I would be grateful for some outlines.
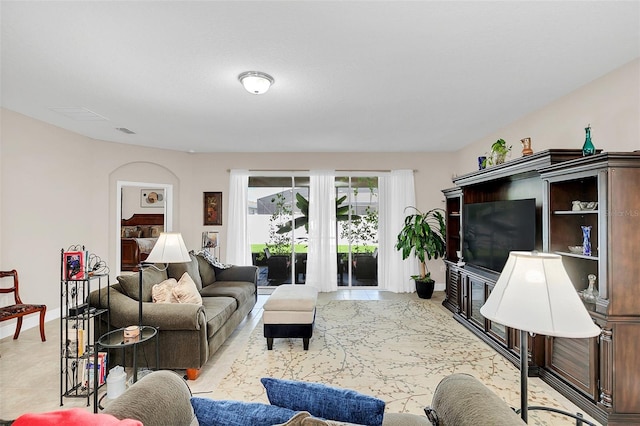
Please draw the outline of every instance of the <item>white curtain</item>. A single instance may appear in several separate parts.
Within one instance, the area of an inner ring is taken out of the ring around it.
[[[413,170],[394,170],[389,175],[381,176],[379,180],[379,271],[378,280],[380,288],[398,293],[415,291],[415,285],[410,276],[418,274],[418,264],[416,259],[412,256],[403,261],[401,253],[394,248],[406,215],[404,210],[408,206],[415,206],[415,192]]]
[[[226,258],[224,262],[242,266],[252,265],[250,242],[248,233],[247,218],[248,186],[249,172],[246,170],[231,170],[230,174],[229,195],[229,208],[227,232],[226,253]]]
[[[309,201],[309,239],[305,285],[315,286],[321,292],[337,291],[337,260],[336,237],[335,172],[324,170],[311,171],[310,178]]]

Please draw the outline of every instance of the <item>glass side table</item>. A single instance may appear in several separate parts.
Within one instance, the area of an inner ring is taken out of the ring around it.
[[[158,330],[151,326],[141,326],[139,337],[125,341],[124,334],[125,328],[120,328],[107,333],[101,336],[97,341],[98,348],[113,349],[122,349],[123,365],[125,357],[125,351],[128,347],[133,349],[133,383],[137,382],[137,349],[138,345],[155,338],[156,360],[155,369],[159,371],[159,337]],[[97,407],[97,392],[95,392],[94,399],[95,407]],[[94,351],[97,355],[98,350]]]

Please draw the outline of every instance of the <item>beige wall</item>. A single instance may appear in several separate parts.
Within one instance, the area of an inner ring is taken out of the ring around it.
[[[581,149],[585,139],[585,127],[590,124],[592,140],[596,148],[611,152],[620,152],[640,150],[640,59],[636,59],[622,67],[586,85],[539,110],[522,118],[491,134],[483,136],[460,151],[454,172],[459,175],[477,168],[477,157],[488,152],[492,143],[501,137],[513,146],[512,158],[520,157],[522,149],[520,139],[527,137],[532,138],[532,147],[535,152],[553,148]]]
[[[449,164],[453,153],[383,153],[326,153],[192,154],[104,142],[90,139],[8,110],[2,110],[2,151],[1,170],[2,220],[0,228],[2,235],[0,247],[2,269],[17,269],[20,274],[23,300],[47,304],[50,318],[59,317],[60,250],[74,244],[82,244],[113,267],[111,282],[115,280],[115,258],[118,227],[116,222],[116,181],[125,181],[170,184],[174,187],[174,213],[173,230],[181,232],[188,248],[200,248],[202,230],[218,230],[222,241],[226,241],[226,227],[203,226],[202,193],[208,191],[223,191],[223,226],[228,222],[228,170],[236,168],[266,170],[316,169],[365,170],[415,169],[416,173],[417,203],[420,208],[443,207],[442,188],[450,186]],[[440,263],[433,267],[435,277],[442,283],[444,278]],[[2,323],[3,335],[7,335],[6,323]]]
[[[206,191],[223,191],[223,224],[228,223],[228,170],[236,168],[264,170],[306,170],[310,169],[369,170],[412,169],[416,170],[417,206],[422,209],[444,206],[441,189],[450,187],[452,174],[463,174],[476,170],[478,155],[482,155],[496,139],[502,137],[514,145],[514,155],[519,155],[521,137],[531,137],[535,151],[550,148],[581,148],[584,137],[584,125],[591,123],[595,147],[610,151],[628,151],[640,148],[640,88],[639,84],[640,60],[636,60],[578,90],[490,135],[484,136],[459,152],[449,153],[253,153],[190,154],[93,140],[7,110],[1,110],[0,211],[0,269],[17,269],[20,273],[23,299],[28,302],[47,303],[51,318],[59,316],[59,300],[60,250],[74,244],[84,244],[89,251],[100,256],[110,265],[115,265],[116,239],[116,180],[170,184],[174,186],[174,230],[182,233],[189,248],[199,248],[202,230],[217,230],[224,245],[227,227],[203,227],[202,222],[202,193]],[[444,282],[442,263],[437,261],[430,267],[437,282]],[[7,335],[7,323],[3,323],[2,336]]]

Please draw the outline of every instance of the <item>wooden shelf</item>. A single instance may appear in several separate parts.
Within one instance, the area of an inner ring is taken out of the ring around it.
[[[564,256],[577,258],[595,261],[599,260],[598,256],[589,256],[581,254],[568,252],[558,251],[554,253]]]
[[[562,210],[557,210],[552,213],[555,215],[576,215],[595,214],[599,214],[599,210],[586,210],[574,211],[570,210],[566,211]]]

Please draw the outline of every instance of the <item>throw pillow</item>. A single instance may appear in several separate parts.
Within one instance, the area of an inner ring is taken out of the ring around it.
[[[351,423],[347,423],[331,421],[325,421],[325,420],[313,417],[307,412],[298,412],[297,414],[285,423],[278,425],[273,426],[363,426],[361,425],[356,425]]]
[[[152,298],[154,303],[175,303],[179,301],[173,296],[172,290],[178,283],[174,278],[170,278],[157,284],[152,287]]]
[[[150,266],[145,268],[143,272],[142,289],[142,302],[152,302],[152,286],[167,279],[167,275],[166,270],[156,268],[155,266]],[[116,277],[122,289],[127,296],[135,300],[139,300],[139,276],[136,272],[135,274],[123,275]]]
[[[215,426],[244,426],[248,425],[257,426],[270,426],[287,422],[290,419],[296,414],[295,411],[284,408],[266,404],[224,400],[215,400],[203,398],[192,397],[191,402],[197,419],[200,425]]]
[[[198,290],[202,290],[202,283],[199,270],[198,263],[196,257],[190,254],[191,261],[183,263],[174,263],[168,264],[168,276],[177,279],[181,278],[186,271],[194,282]]]
[[[205,250],[201,250],[197,252],[191,252],[192,254],[201,256],[214,267],[220,269],[228,269],[234,266],[232,265],[234,264],[225,264],[218,261],[209,251]]]
[[[94,425],[99,426],[142,426],[142,422],[137,420],[129,419],[120,420],[113,415],[101,413],[94,414],[80,408],[74,408],[70,409],[41,413],[29,413],[20,416],[11,424],[17,426],[55,426],[59,425],[76,426]]]
[[[297,411],[307,411],[313,416],[331,420],[375,426],[382,425],[385,406],[385,401],[350,390],[333,387],[318,383],[269,378],[262,378],[261,381],[266,390],[267,396],[271,404]]]
[[[177,285],[172,288],[171,292],[174,298],[180,303],[188,303],[202,305],[202,298],[200,295],[195,283],[194,282],[187,272],[185,272],[177,283]]]

